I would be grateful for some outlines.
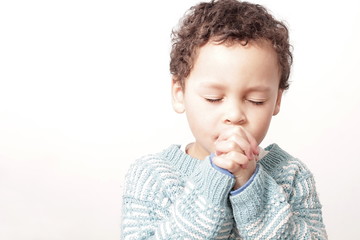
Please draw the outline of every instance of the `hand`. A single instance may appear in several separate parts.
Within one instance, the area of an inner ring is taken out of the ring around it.
[[[213,159],[213,163],[220,167],[225,169],[232,173],[236,177],[236,182],[234,186],[234,190],[244,185],[250,178],[253,174],[256,168],[256,162],[259,151],[258,145],[254,137],[242,127],[237,126],[223,132],[219,137],[215,143],[216,155]]]

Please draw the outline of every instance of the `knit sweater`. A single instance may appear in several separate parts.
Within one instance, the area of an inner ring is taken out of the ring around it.
[[[195,159],[183,152],[177,145],[173,145],[160,153],[146,156],[139,159],[131,166],[126,177],[126,183],[123,195],[122,218],[121,230],[123,239],[167,239],[267,239],[327,239],[326,233],[322,219],[321,206],[315,188],[315,183],[312,175],[304,164],[284,151],[278,145],[274,144],[267,147],[268,154],[257,163],[257,171],[251,182],[241,191],[236,194],[230,194],[235,182],[234,177],[218,170],[213,167],[209,156],[204,160]]]

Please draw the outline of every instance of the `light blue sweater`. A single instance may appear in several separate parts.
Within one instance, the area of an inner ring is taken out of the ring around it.
[[[167,239],[267,239],[327,239],[326,233],[322,219],[321,206],[315,188],[315,183],[312,175],[303,163],[289,155],[278,146],[274,144],[266,148],[268,154],[258,162],[257,173],[249,184],[243,189],[235,194],[230,194],[235,181],[233,177],[214,168],[211,163],[209,157],[204,160],[195,159],[184,153],[178,146],[174,145],[160,153],[146,156],[137,160],[131,167],[126,177],[126,184],[123,196],[121,233],[123,239]]]

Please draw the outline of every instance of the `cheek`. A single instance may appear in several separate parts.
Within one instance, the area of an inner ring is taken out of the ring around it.
[[[205,113],[202,114],[202,112],[196,111],[194,112],[187,112],[187,118],[190,126],[194,132],[205,132],[210,133],[213,128],[215,127],[213,123],[214,122],[213,119],[210,118],[210,115],[208,115]]]
[[[203,140],[212,140],[216,134],[217,125],[217,121],[214,115],[215,114],[210,114],[204,110],[200,111],[201,107],[200,109],[193,108],[190,110],[186,111],[186,114],[190,129],[194,136],[198,140],[202,139]]]
[[[214,116],[215,118],[213,108],[201,98],[197,96],[192,96],[190,99],[190,97],[185,100],[187,100],[185,104],[185,111],[188,118],[189,123],[193,125],[198,125],[199,128],[205,128],[205,126],[208,126],[210,122],[213,122]]]
[[[270,114],[265,114],[267,115],[261,114],[257,114],[257,115],[253,117],[254,118],[250,120],[250,129],[249,129],[254,138],[257,140],[258,144],[260,144],[264,138],[267,132],[270,125],[272,115]]]

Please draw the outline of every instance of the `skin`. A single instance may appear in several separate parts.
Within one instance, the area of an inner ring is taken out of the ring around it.
[[[217,154],[213,160],[214,164],[231,172],[236,177],[235,190],[245,184],[255,171],[256,167],[256,158],[259,153],[258,145],[262,142],[268,130],[272,117],[279,112],[282,95],[282,91],[279,87],[280,75],[277,54],[267,41],[250,41],[245,47],[238,43],[228,44],[217,44],[211,41],[199,49],[193,68],[185,81],[185,89],[182,88],[179,82],[174,80],[172,86],[173,107],[177,113],[186,113],[189,125],[195,140],[188,148],[187,153],[196,159],[203,159],[211,153]]]

